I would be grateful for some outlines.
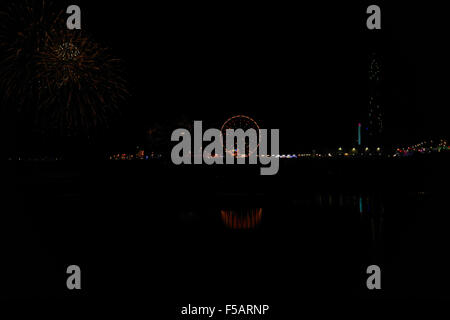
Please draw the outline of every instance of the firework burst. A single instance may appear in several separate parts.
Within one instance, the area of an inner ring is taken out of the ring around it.
[[[6,11],[2,12],[5,22],[0,30],[0,45],[3,52],[0,56],[0,85],[3,90],[3,104],[12,105],[21,110],[25,109],[35,113],[39,124],[48,128],[59,128],[69,131],[92,128],[107,122],[108,115],[116,111],[125,100],[127,95],[126,83],[122,76],[122,64],[120,60],[112,56],[107,48],[101,46],[82,30],[67,30],[64,19],[64,11],[49,2],[29,0],[17,5],[11,5]]]
[[[46,2],[27,1],[16,3],[12,3],[8,6],[0,12],[1,23],[0,30],[0,84],[2,89],[3,105],[13,105],[20,109],[28,106],[33,99],[33,85],[35,74],[35,68],[36,56],[43,44],[46,32],[52,32],[54,24],[59,18],[53,11],[49,10]]]
[[[66,127],[94,127],[99,124],[106,123],[109,114],[117,110],[127,96],[126,83],[121,74],[121,61],[110,55],[108,49],[104,48],[81,33],[63,30],[58,33],[47,37],[43,49],[37,56],[36,66],[37,66],[36,78],[39,88],[40,113],[53,114],[53,122],[61,123]]]

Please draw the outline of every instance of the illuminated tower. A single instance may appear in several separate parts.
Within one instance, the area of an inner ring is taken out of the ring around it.
[[[361,141],[362,143],[361,138],[361,123],[358,123],[358,141],[357,139],[358,143],[358,146],[361,146]]]
[[[368,117],[366,129],[367,131],[367,144],[373,146],[382,144],[383,124],[383,113],[381,103],[381,82],[382,78],[380,62],[375,54],[370,57],[369,68],[369,90],[368,113]]]

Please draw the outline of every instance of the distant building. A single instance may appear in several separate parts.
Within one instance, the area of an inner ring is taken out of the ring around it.
[[[383,144],[384,121],[383,117],[382,100],[382,90],[381,86],[382,74],[381,66],[378,58],[376,55],[372,55],[369,62],[369,70],[368,75],[369,79],[368,83],[369,95],[367,119],[365,129],[367,138],[365,144],[371,146],[378,146]]]
[[[143,148],[138,147],[137,150],[136,155],[136,159],[138,159],[143,160],[145,157],[145,152]]]

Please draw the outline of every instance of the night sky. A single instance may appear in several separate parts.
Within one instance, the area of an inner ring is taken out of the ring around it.
[[[366,117],[368,101],[368,68],[370,55],[375,52],[381,61],[386,134],[390,143],[415,143],[424,138],[449,136],[440,95],[443,85],[436,85],[436,74],[442,74],[448,65],[440,27],[436,9],[431,16],[420,5],[382,4],[382,30],[370,31],[366,29],[366,4],[324,2],[292,6],[269,4],[228,4],[217,2],[206,4],[169,4],[142,2],[70,1],[70,4],[79,4],[82,10],[82,27],[98,41],[112,49],[114,54],[124,60],[131,94],[127,107],[122,109],[120,116],[111,120],[109,128],[97,131],[95,142],[100,149],[110,150],[132,147],[144,141],[146,130],[156,123],[170,123],[181,117],[205,122],[204,127],[219,127],[230,115],[243,114],[251,116],[264,128],[281,128],[281,149],[291,152],[342,145],[352,146],[356,138],[357,122]],[[43,136],[19,118],[16,124],[17,150],[57,148],[65,140],[57,137]]]

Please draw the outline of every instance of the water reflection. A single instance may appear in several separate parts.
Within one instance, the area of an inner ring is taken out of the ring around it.
[[[317,194],[315,197],[314,205],[323,208],[344,208],[352,210],[358,210],[359,214],[368,213],[375,213],[380,212],[384,210],[383,206],[383,202],[381,198],[374,195],[366,194],[349,194],[339,193],[335,194],[331,193],[325,194]]]
[[[262,208],[247,208],[245,209],[235,209],[231,210],[229,209],[225,209],[221,210],[221,216],[222,220],[227,228],[234,229],[253,229],[257,227],[261,223],[262,213]]]
[[[383,230],[384,201],[382,196],[375,194],[356,194],[334,193],[326,193],[322,194],[316,194],[315,198],[314,205],[322,209],[334,211],[339,209],[339,212],[355,212],[359,213],[360,218],[359,218],[361,226],[369,233],[372,241],[372,245],[376,246],[381,239]]]

